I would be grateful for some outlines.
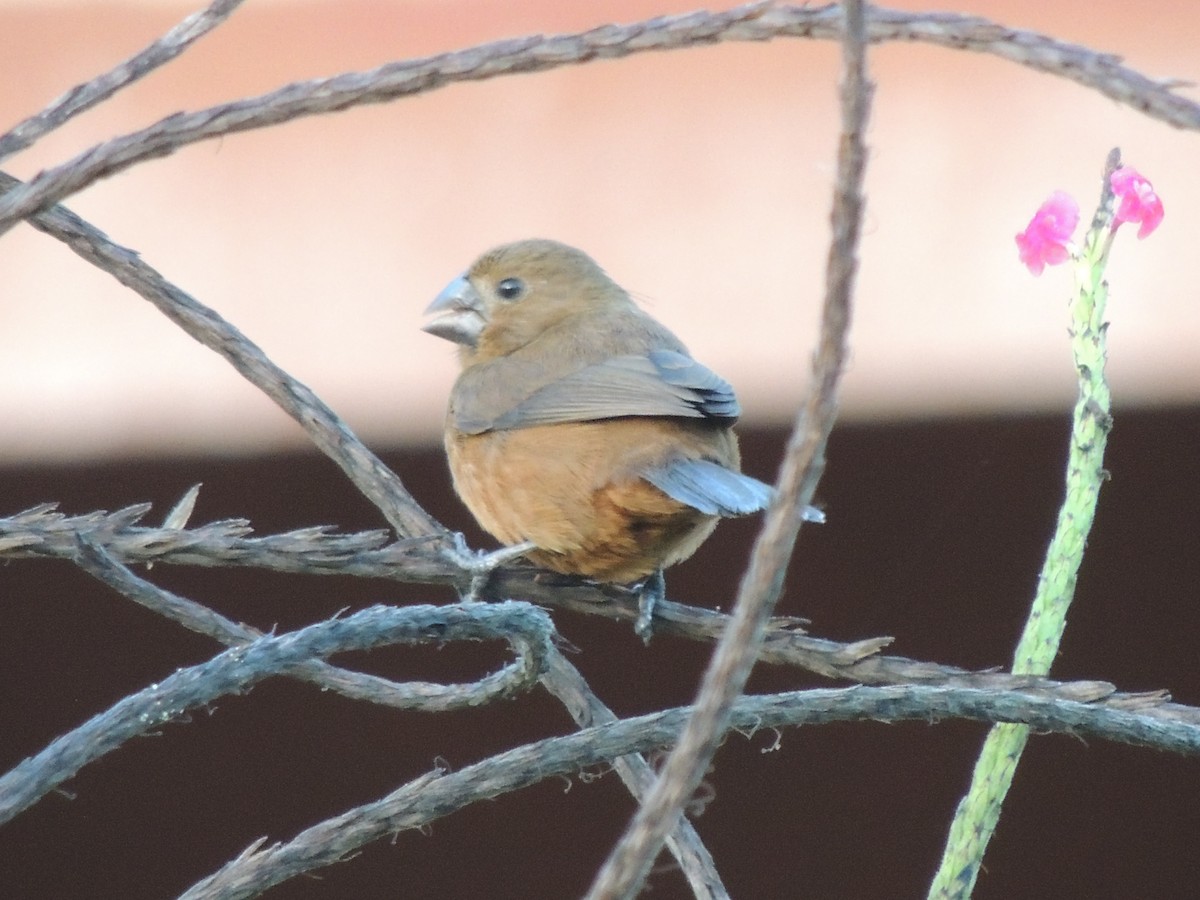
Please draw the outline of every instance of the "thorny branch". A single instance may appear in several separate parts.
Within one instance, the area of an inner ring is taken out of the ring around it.
[[[244,691],[269,676],[311,670],[311,663],[337,652],[369,649],[389,644],[457,640],[505,640],[514,648],[530,682],[538,677],[547,660],[554,628],[547,615],[526,602],[468,603],[446,606],[374,606],[344,618],[328,619],[286,635],[269,635],[227,651],[198,666],[181,669],[159,683],[127,697],[78,728],[62,736],[0,778],[0,824],[9,820],[87,765],[136,736],[142,735],[222,696]]]
[[[542,676],[542,685],[563,703],[581,729],[595,725],[610,725],[619,721],[616,715],[597,698],[582,675],[561,653],[552,652],[546,672]],[[689,820],[684,816],[666,839],[667,846],[678,862],[697,900],[716,900],[729,896],[721,880],[712,857]],[[612,759],[613,768],[639,804],[652,785],[654,773],[649,764],[640,753],[632,753]]]
[[[447,685],[418,682],[397,683],[377,676],[342,669],[316,659],[289,669],[288,674],[351,698],[396,708],[440,712],[482,705],[527,689],[543,668],[540,659],[548,645],[543,641],[534,653],[522,653],[514,663],[469,685]],[[263,637],[263,632],[232,621],[204,605],[167,591],[136,575],[100,547],[85,538],[79,538],[74,562],[83,570],[123,595],[195,632],[207,635],[230,647],[245,646]],[[514,624],[520,628],[524,621],[514,618]]]
[[[390,63],[372,70],[289,84],[270,93],[187,113],[174,114],[148,127],[102,143],[0,195],[0,232],[92,183],[144,160],[168,155],[191,143],[323,113],[415,95],[450,84],[617,58],[643,52],[676,49],[725,41],[760,41],[783,37],[838,40],[842,33],[842,13],[838,3],[816,8],[756,2],[721,12],[696,11],[625,25],[606,25],[578,34],[526,37],[499,41],[433,56]],[[1072,80],[1171,125],[1192,130],[1200,128],[1200,105],[1173,92],[1179,82],[1154,80],[1122,65],[1119,58],[1032,32],[1009,28],[982,18],[943,13],[909,13],[873,7],[868,12],[868,41],[919,41],[949,48],[993,54],[1030,68]]]
[[[200,38],[225,21],[244,0],[213,0],[209,7],[188,17],[150,45],[109,72],[71,89],[43,110],[15,126],[0,138],[0,160],[24,149],[46,134],[56,129],[75,116],[98,104],[118,91],[174,59]]]
[[[249,897],[298,874],[340,861],[368,842],[421,826],[470,804],[529,786],[547,778],[570,774],[613,758],[673,744],[692,709],[680,708],[593,727],[568,736],[550,738],[510,750],[452,773],[437,770],[422,776],[385,797],[322,822],[286,842],[265,847],[260,839],[234,860],[181,895],[188,900],[226,900]],[[967,690],[909,686],[808,691],[738,698],[733,710],[731,728],[747,735],[768,728],[868,720],[891,722],[959,717],[987,721],[1018,721],[1042,730],[1087,734],[1097,718],[1094,707],[1086,704],[1056,704],[1017,694],[988,694]],[[1105,733],[1134,741],[1145,732],[1135,713],[1106,712]],[[1200,753],[1200,730],[1173,728],[1171,738],[1179,752]]]
[[[448,532],[417,504],[394,473],[379,460],[314,392],[271,361],[263,351],[239,330],[214,311],[171,283],[134,251],[114,243],[98,230],[65,208],[54,207],[31,217],[32,226],[66,243],[75,252],[149,301],[195,340],[226,358],[249,382],[261,390],[302,426],[316,447],[332,459],[363,494],[376,505],[401,537],[446,537]],[[7,189],[21,182],[0,171],[0,189]]]
[[[516,633],[510,642],[519,652],[516,661],[472,684],[446,685],[415,682],[398,683],[373,675],[346,670],[316,659],[306,660],[284,673],[335,691],[346,697],[398,708],[437,713],[481,705],[527,690],[539,675],[543,686],[563,703],[580,727],[617,721],[615,716],[593,693],[582,676],[549,642],[555,633],[543,617],[529,618],[520,606],[511,605]],[[86,538],[79,537],[75,564],[130,599],[199,633],[206,634],[230,646],[243,646],[261,638],[263,633],[231,621],[203,605],[171,593],[135,575]],[[682,820],[667,842],[698,900],[728,897],[711,857],[691,823]],[[613,766],[636,800],[642,797],[652,777],[649,765],[639,754],[614,759]],[[536,634],[536,641],[530,641],[530,627],[549,629]]]
[[[256,567],[317,574],[371,575],[403,581],[464,586],[469,577],[446,549],[447,532],[416,503],[398,480],[311,391],[276,366],[238,330],[56,202],[103,177],[201,140],[428,91],[447,84],[723,41],[783,38],[844,39],[842,5],[814,8],[753,3],[721,13],[695,12],[571,35],[526,37],[281,87],[272,93],[169,118],[104,143],[24,184],[0,173],[0,233],[25,218],[146,298],[199,341],[220,353],[302,425],[313,440],[381,510],[401,539],[389,542],[386,531],[341,535],[321,527],[259,538],[236,519],[190,529],[138,527],[147,506],[67,518],[46,505],[0,521],[0,558],[56,557],[70,559],[116,590],[234,648],[117,704],[0,778],[0,820],[9,817],[130,736],[178,717],[187,708],[277,673],[304,678],[364,700],[432,710],[476,703],[521,689],[536,674],[588,730],[510,751],[453,774],[430,773],[385,798],[309,829],[289,843],[261,849],[259,842],[187,896],[250,896],[293,875],[338,860],[371,839],[428,822],[473,801],[617,757],[616,768],[638,798],[647,792],[652,777],[638,752],[674,742],[692,709],[617,722],[552,645],[553,628],[543,613],[524,604],[463,604],[445,607],[373,608],[280,636],[262,634],[151,584],[124,566],[139,562]],[[733,699],[741,684],[716,706],[706,734],[721,734],[725,715],[739,729],[862,719],[959,717],[1028,723],[1037,729],[1087,734],[1185,753],[1200,753],[1200,710],[1165,702],[1165,694],[1119,694],[1106,682],[1063,683],[996,672],[972,672],[880,654],[888,638],[841,644],[804,635],[793,620],[771,620],[754,626],[767,631],[756,659],[882,686]],[[972,17],[867,8],[858,39],[847,44],[861,54],[863,41],[915,40],[995,55],[1082,84],[1178,128],[1200,129],[1200,105],[1173,93],[1179,83],[1155,81],[1122,65],[1117,57]],[[330,666],[320,658],[339,649],[447,636],[450,632],[469,639],[505,638],[518,658],[506,668],[472,685],[403,685]],[[74,116],[169,61],[229,16],[241,0],[216,0],[143,50],[0,136],[0,158],[26,148]],[[546,585],[527,567],[499,570],[483,597],[521,596],[533,602],[633,621],[637,600],[618,588]],[[698,896],[726,896],[710,858],[688,823],[682,822],[668,840]],[[658,631],[713,641],[730,629],[730,617],[696,607],[664,602],[656,622]],[[853,272],[853,236],[835,229],[829,284]],[[785,474],[786,495],[800,499],[812,491],[796,465]],[[841,198],[857,204],[852,175],[840,181]],[[809,425],[820,433],[822,417],[810,410]],[[782,566],[763,565],[770,578],[781,578]]]
[[[141,528],[134,524],[149,511],[149,503],[118,511],[68,517],[45,505],[0,521],[0,560],[34,558],[78,560],[80,542],[102,548],[107,558],[126,565],[142,563],[255,567],[273,571],[380,578],[409,583],[452,585],[463,578],[453,561],[421,541],[401,541],[385,545],[386,533],[378,531],[341,535],[317,528],[252,538],[248,524],[236,519],[183,529]],[[846,644],[805,634],[796,619],[771,619],[758,661],[796,667],[827,677],[871,684],[907,684],[1025,692],[1031,695],[1138,710],[1152,716],[1200,724],[1200,709],[1167,702],[1161,692],[1125,694],[1103,681],[1059,682],[1035,676],[1017,676],[1001,671],[974,671],[879,653],[891,640],[877,637]],[[511,567],[498,571],[479,596],[492,601],[516,596],[537,604],[632,623],[637,617],[637,597],[616,586],[547,584],[538,579],[536,569]],[[712,642],[725,630],[730,616],[702,607],[664,600],[655,617],[656,633]]]
[[[640,889],[667,833],[674,827],[687,801],[694,794],[727,728],[734,701],[743,691],[779,596],[803,518],[801,512],[811,501],[824,467],[824,451],[837,414],[837,390],[849,351],[848,340],[861,220],[866,159],[865,131],[873,89],[866,72],[866,26],[863,0],[845,0],[844,7],[843,77],[841,86],[842,130],[837,156],[837,176],[831,220],[833,236],[828,256],[824,304],[809,396],[798,414],[777,482],[778,496],[769,509],[741,581],[731,620],[717,644],[703,678],[693,712],[653,787],[596,877],[588,895],[591,900],[635,897]]]

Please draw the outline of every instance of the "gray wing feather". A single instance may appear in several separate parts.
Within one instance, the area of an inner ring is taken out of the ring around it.
[[[655,350],[644,356],[619,356],[584,368],[538,389],[492,420],[491,427],[495,429],[514,428],[632,416],[658,416],[715,419],[731,425],[740,413],[740,407],[730,385],[710,370],[683,354],[667,350]]]
[[[642,473],[642,477],[672,498],[688,505],[705,514],[725,517],[747,515],[766,508],[775,493],[771,487],[751,477],[734,471],[707,460],[686,459],[675,461]]]
[[[664,383],[671,386],[685,389],[705,417],[735,420],[740,416],[740,408],[731,385],[711,370],[686,355],[667,350],[655,350],[648,354],[649,360]]]

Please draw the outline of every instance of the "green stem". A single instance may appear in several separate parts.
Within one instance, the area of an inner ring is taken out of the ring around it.
[[[1058,651],[1102,484],[1108,478],[1102,464],[1110,423],[1111,396],[1103,374],[1106,360],[1106,325],[1104,317],[1108,288],[1103,276],[1111,243],[1111,198],[1107,176],[1116,163],[1111,157],[1100,207],[1075,267],[1076,293],[1070,306],[1072,347],[1079,383],[1079,396],[1075,406],[1066,475],[1066,490],[1054,534],[1048,547],[1031,610],[1014,656],[1013,673],[1047,675]],[[963,900],[970,897],[987,847],[1029,735],[1028,726],[999,723],[991,729],[977,761],[968,793],[960,802],[952,822],[944,854],[927,896],[932,900]]]

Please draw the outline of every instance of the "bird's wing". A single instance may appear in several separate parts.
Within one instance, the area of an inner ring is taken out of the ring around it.
[[[753,478],[707,460],[697,459],[678,459],[642,473],[642,477],[672,498],[705,514],[725,517],[747,515],[766,508],[775,492],[771,487]]]
[[[479,430],[506,429],[634,416],[657,416],[712,419],[732,425],[740,413],[740,407],[730,385],[709,369],[682,353],[659,349],[642,356],[632,355],[614,357],[585,367],[539,388],[494,416]],[[486,423],[477,418],[471,423],[477,427]]]

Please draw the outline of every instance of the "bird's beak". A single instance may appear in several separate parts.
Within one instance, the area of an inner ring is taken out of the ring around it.
[[[460,276],[445,287],[425,310],[426,315],[437,314],[434,318],[422,326],[422,330],[439,337],[470,347],[476,346],[480,334],[487,323],[482,298],[465,276]]]

